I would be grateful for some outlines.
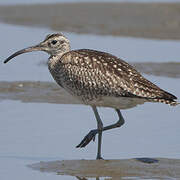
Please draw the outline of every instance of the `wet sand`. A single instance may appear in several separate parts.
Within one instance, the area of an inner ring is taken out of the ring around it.
[[[157,158],[158,162],[152,163],[145,163],[135,159],[110,160],[70,160],[58,161],[42,162],[30,165],[28,166],[36,170],[38,170],[42,172],[54,172],[60,175],[68,175],[75,176],[80,179],[81,178],[86,178],[109,177],[109,178],[114,180],[119,179],[126,179],[134,177],[136,179],[148,178],[155,179],[163,179],[180,178],[180,160],[178,159],[173,159]]]
[[[9,100],[7,99],[15,100],[19,100],[23,102],[29,102],[44,103],[63,104],[79,104],[79,102],[64,90],[57,85],[56,83],[48,82],[42,82],[24,81],[21,81],[17,82],[0,82],[0,101],[3,100]]]
[[[146,38],[169,39],[180,39],[180,17],[180,3],[62,3],[56,4],[48,4],[44,5],[40,4],[32,5],[24,5],[2,6],[0,8],[0,21],[5,23],[12,24],[29,26],[42,27],[46,27],[50,28],[54,31],[63,31],[79,33],[87,33],[105,35],[121,36],[142,37]]]

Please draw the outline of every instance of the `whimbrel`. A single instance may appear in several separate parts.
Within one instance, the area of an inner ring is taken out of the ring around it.
[[[175,96],[165,91],[146,79],[128,63],[115,56],[108,53],[87,49],[71,50],[69,40],[61,33],[48,35],[42,42],[37,45],[26,48],[16,52],[7,58],[3,63],[6,63],[17,55],[33,51],[46,51],[50,56],[48,60],[48,67],[51,74],[56,82],[69,93],[78,99],[83,104],[91,106],[97,121],[97,129],[91,130],[76,147],[81,148],[86,146],[89,142],[95,138],[96,134],[98,134],[98,142],[97,159],[102,159],[101,150],[102,132],[108,130],[115,128],[120,127],[124,124],[124,119],[119,109],[124,109],[131,108],[139,104],[143,104],[145,102],[159,102],[168,104],[173,106],[178,104]],[[114,108],[118,115],[119,119],[115,124],[104,127],[98,112],[97,107],[107,107]]]

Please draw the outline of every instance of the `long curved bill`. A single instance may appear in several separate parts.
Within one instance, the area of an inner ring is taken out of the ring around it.
[[[42,49],[43,48],[39,45],[41,44],[34,46],[23,49],[16,52],[7,58],[4,62],[5,63],[7,63],[9,61],[13,58],[21,54],[34,51],[41,51]]]

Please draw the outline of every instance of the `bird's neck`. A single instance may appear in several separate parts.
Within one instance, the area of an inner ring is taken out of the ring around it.
[[[62,56],[70,50],[66,50],[68,51],[63,51],[62,53],[62,51],[51,55],[48,59],[48,63],[49,69],[54,69],[55,65],[59,62]]]
[[[51,56],[58,56],[60,58],[64,55],[62,54],[66,54],[65,53],[70,51],[71,49],[69,44],[67,44],[63,46],[59,49],[52,50],[48,52]]]
[[[47,60],[49,60],[48,63],[50,69],[53,69],[58,62],[64,54],[70,51],[71,50],[70,45],[71,44],[65,44],[65,45],[61,47],[61,49],[53,51],[52,51],[49,53],[50,55],[49,59]]]

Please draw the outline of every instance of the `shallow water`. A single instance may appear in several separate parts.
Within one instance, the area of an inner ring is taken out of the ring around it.
[[[180,41],[166,40],[149,40],[141,38],[127,38],[107,36],[87,35],[83,35],[71,33],[65,33],[70,40],[72,49],[88,48],[95,49],[108,52],[113,54],[123,59],[136,66],[141,72],[150,74],[155,75],[167,76],[172,77],[180,77],[180,71],[178,71],[179,65],[179,54]],[[0,81],[17,81],[21,80],[46,81],[52,81],[51,75],[49,74],[48,69],[41,65],[47,63],[48,55],[42,52],[33,52],[35,53],[26,54],[19,56],[15,58],[7,65],[1,64],[0,69],[1,76],[0,77]],[[2,61],[17,50],[36,44],[43,40],[46,35],[52,31],[46,29],[30,28],[15,26],[10,25],[0,24],[0,27],[2,34],[8,34],[8,39],[7,36],[2,36],[1,38],[4,43],[1,49],[1,61]],[[143,64],[139,65],[138,61],[139,62],[143,62]],[[7,73],[11,71],[11,74]]]
[[[76,149],[75,147],[90,130],[96,127],[95,119],[90,108],[86,106],[80,105],[64,104],[67,100],[63,99],[62,104],[56,104],[53,99],[58,100],[55,96],[57,86],[53,82],[53,80],[48,71],[47,67],[41,64],[46,64],[48,56],[43,53],[32,53],[17,57],[7,64],[0,64],[0,71],[0,141],[1,145],[0,152],[0,179],[7,180],[17,178],[30,180],[31,179],[76,179],[75,177],[65,176],[58,176],[54,173],[44,173],[30,169],[26,166],[32,164],[42,161],[47,161],[79,159],[94,159],[96,154],[97,142],[91,143],[84,149]],[[159,157],[180,159],[180,146],[179,142],[180,136],[179,125],[180,127],[179,114],[180,107],[170,107],[164,104],[160,104],[146,103],[145,105],[136,107],[122,112],[126,121],[125,125],[120,129],[118,129],[103,133],[103,156],[107,159],[120,159],[142,157]],[[121,57],[131,63],[143,62],[144,63],[151,62],[155,63],[174,62],[179,63],[179,49],[180,41],[170,41],[150,40],[134,38],[121,38],[109,36],[85,35],[79,35],[71,33],[66,33],[72,42],[72,48],[91,48],[106,51]],[[1,47],[1,61],[15,51],[43,40],[45,35],[52,32],[47,29],[29,28],[10,25],[0,24],[1,33],[7,35],[1,37],[4,43]],[[169,78],[167,73],[157,76],[151,75],[145,75],[148,79],[180,98],[180,81],[179,76],[175,78]],[[104,125],[114,123],[117,118],[113,110],[106,108],[99,108],[101,113]],[[66,98],[63,93],[58,98]]]

